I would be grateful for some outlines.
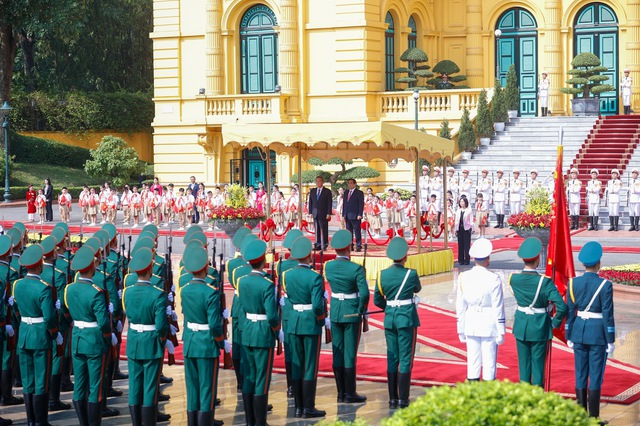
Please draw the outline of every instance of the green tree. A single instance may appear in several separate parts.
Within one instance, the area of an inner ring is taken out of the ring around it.
[[[519,95],[518,80],[515,65],[511,64],[507,73],[506,78],[506,85],[505,94],[507,106],[507,109],[513,111],[519,111]]]
[[[450,140],[452,136],[451,134],[451,130],[449,126],[449,120],[445,118],[441,123],[441,126],[439,132],[439,136],[443,138],[448,139]]]
[[[488,138],[492,136],[493,132],[493,125],[491,115],[489,108],[486,91],[482,88],[479,98],[477,107],[478,109],[476,123],[477,129],[477,133],[480,138]]]
[[[494,123],[502,123],[508,121],[508,112],[506,103],[505,94],[504,90],[501,85],[500,80],[496,79],[495,81],[494,90],[492,101],[491,115]]]
[[[432,77],[434,74],[429,70],[431,66],[424,65],[428,60],[428,56],[423,50],[414,47],[408,49],[401,55],[400,60],[407,63],[407,67],[400,67],[395,69],[394,72],[400,74],[406,73],[408,77],[401,77],[395,80],[399,83],[406,83],[410,88],[412,83],[416,83],[418,81],[418,77],[425,78]],[[426,88],[426,84],[422,86],[416,86],[417,89]]]
[[[459,149],[462,153],[462,151],[471,152],[475,150],[477,144],[476,141],[476,135],[474,127],[470,120],[469,112],[466,106],[463,111],[463,115],[461,119],[461,123],[458,138],[458,143]]]
[[[464,75],[452,75],[459,73],[460,69],[455,62],[448,60],[444,60],[437,63],[433,68],[433,72],[439,76],[427,81],[428,84],[435,87],[435,89],[442,90],[447,90],[455,87],[459,89],[469,87],[465,85],[453,84],[454,83],[459,83],[464,81],[468,78]]]
[[[103,177],[107,180],[111,180],[115,186],[121,186],[128,182],[131,176],[140,170],[140,162],[137,154],[134,148],[129,147],[123,139],[111,136],[105,136],[98,145],[97,149],[89,151],[93,160],[88,160],[85,164],[85,171],[91,176],[98,177]]]
[[[333,158],[326,161],[314,157],[309,159],[308,164],[320,167],[326,165],[341,165],[340,170],[333,172],[333,173],[321,170],[308,170],[303,172],[302,177],[303,183],[310,183],[315,181],[316,177],[322,176],[324,180],[330,183],[332,190],[336,190],[340,187],[346,187],[346,180],[353,179],[357,180],[380,177],[380,173],[376,169],[366,166],[357,166],[348,168],[345,166],[353,164],[353,161],[348,161],[338,158]],[[295,183],[299,181],[297,173],[291,177],[291,182]]]
[[[566,84],[571,84],[575,87],[559,89],[562,93],[576,95],[582,94],[582,98],[588,98],[592,95],[598,95],[605,92],[614,91],[615,87],[609,84],[602,83],[610,78],[600,73],[609,71],[607,67],[601,65],[600,59],[592,53],[588,52],[583,52],[574,57],[571,63],[573,69],[566,72],[573,77],[566,80]]]

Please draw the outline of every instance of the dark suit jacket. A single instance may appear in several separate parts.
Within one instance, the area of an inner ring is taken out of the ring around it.
[[[318,200],[317,197],[317,188],[311,189],[309,197],[309,211],[315,219],[320,218],[326,221],[326,216],[332,214],[332,195],[331,190],[323,187]]]
[[[53,189],[52,185],[45,185],[43,188],[43,194],[48,202],[53,200]]]
[[[343,196],[343,218],[351,220],[356,220],[358,216],[363,217],[364,201],[364,193],[358,189],[354,189],[352,196],[351,195],[350,200],[348,196],[350,190],[346,190]]]

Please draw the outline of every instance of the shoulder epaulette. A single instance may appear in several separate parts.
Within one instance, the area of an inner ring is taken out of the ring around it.
[[[104,292],[104,290],[95,284],[91,284],[93,285],[91,286],[99,292]]]
[[[45,281],[43,280],[39,280],[40,282],[41,283],[48,287],[51,287],[51,285]]]
[[[66,274],[66,271],[61,270],[57,268],[55,269],[57,273],[62,274]]]
[[[206,286],[216,291],[218,291],[220,290],[216,287],[210,284],[206,284]]]

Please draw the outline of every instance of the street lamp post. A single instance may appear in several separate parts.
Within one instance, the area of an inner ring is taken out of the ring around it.
[[[418,131],[418,103],[420,96],[418,89],[415,89],[413,93],[413,97],[415,105],[415,111],[414,126],[414,130]]]
[[[496,40],[496,47],[495,51],[496,59],[496,79],[500,79],[500,66],[499,45],[499,40],[502,34],[502,32],[500,29],[496,29],[494,33]]]
[[[4,132],[5,170],[5,185],[4,202],[9,202],[11,197],[10,193],[9,174],[9,134],[8,130],[9,126],[9,112],[13,109],[6,100],[0,109],[4,119],[2,125]]]

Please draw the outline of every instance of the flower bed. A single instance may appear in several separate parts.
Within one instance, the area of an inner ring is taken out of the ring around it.
[[[549,202],[549,193],[545,188],[540,187],[530,190],[526,197],[525,211],[517,214],[512,214],[507,221],[508,225],[514,229],[523,229],[550,228],[552,216],[551,213],[551,205]]]
[[[609,280],[614,283],[630,286],[640,286],[640,264],[629,264],[625,265],[621,265],[612,267],[605,267],[600,269],[599,274],[601,277]]]

